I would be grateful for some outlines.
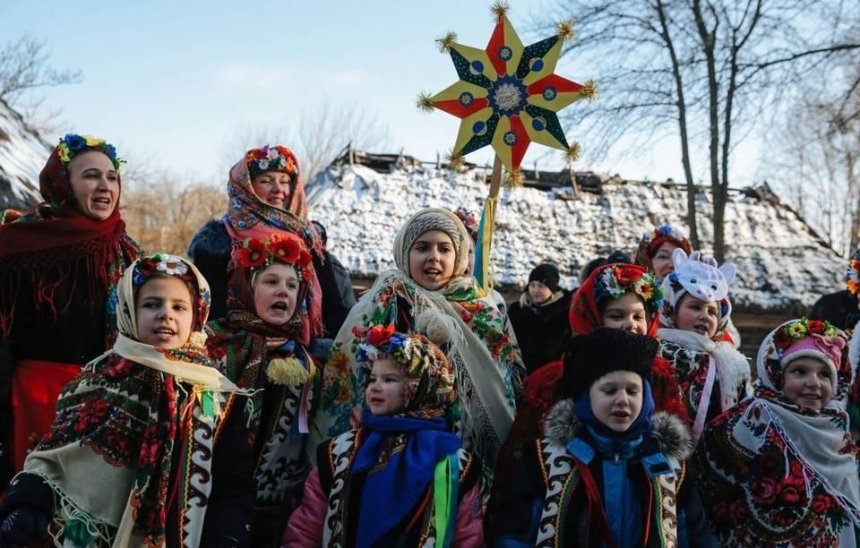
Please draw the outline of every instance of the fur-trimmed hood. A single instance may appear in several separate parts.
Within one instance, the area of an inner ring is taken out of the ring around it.
[[[663,412],[655,412],[652,416],[652,434],[657,441],[661,450],[667,457],[680,461],[686,460],[692,453],[693,449],[692,438],[688,427],[676,416]],[[575,402],[571,399],[566,399],[558,402],[551,407],[547,414],[543,424],[543,435],[556,445],[565,446],[580,432],[581,426],[575,414]]]

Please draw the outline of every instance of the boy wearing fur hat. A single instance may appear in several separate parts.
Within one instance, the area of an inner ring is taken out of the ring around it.
[[[362,339],[357,356],[362,366],[359,382],[365,386],[365,400],[362,426],[327,441],[318,448],[317,465],[308,479],[302,504],[291,516],[284,541],[286,546],[483,546],[480,488],[480,467],[462,447],[461,440],[451,431],[450,412],[458,397],[452,367],[442,350],[422,335],[398,333],[393,324],[358,328]]]
[[[689,256],[681,249],[673,251],[673,271],[663,281],[664,300],[660,315],[660,355],[672,364],[684,395],[684,401],[692,426],[694,444],[697,442],[705,425],[720,413],[732,407],[751,393],[750,369],[747,359],[735,349],[734,345],[722,338],[732,311],[727,291],[735,276],[735,267],[730,262],[719,267],[713,258],[705,258],[697,250]]]
[[[544,263],[534,268],[530,273],[527,289],[515,303],[511,305],[508,315],[517,338],[528,373],[549,362],[560,358],[571,335],[568,319],[568,309],[570,305],[571,293],[567,290],[559,287],[560,273],[554,264]]]
[[[651,337],[604,327],[572,339],[564,356],[565,372],[562,384],[565,398],[554,405],[545,420],[543,437],[532,445],[514,479],[502,492],[496,519],[500,532],[494,546],[663,546],[710,545],[695,492],[686,487],[684,461],[690,454],[690,435],[680,419],[664,413],[655,413],[650,384],[651,369],[658,343]]]

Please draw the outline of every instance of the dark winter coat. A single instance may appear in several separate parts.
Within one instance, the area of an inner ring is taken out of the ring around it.
[[[342,304],[349,310],[356,304],[356,300],[349,272],[343,264],[333,255],[326,250],[325,255],[326,263],[331,264],[331,266],[338,289]],[[340,326],[337,327],[339,332]]]
[[[500,547],[551,546],[588,547],[605,545],[598,515],[593,515],[589,502],[603,508],[608,513],[606,522],[620,528],[628,538],[639,538],[636,544],[625,543],[625,546],[669,546],[671,534],[676,536],[679,546],[712,546],[698,494],[686,478],[685,461],[691,453],[690,433],[681,421],[672,415],[660,412],[654,414],[652,432],[670,467],[646,463],[639,457],[641,446],[632,441],[624,454],[616,453],[610,461],[599,449],[594,440],[576,418],[573,400],[562,400],[549,411],[544,429],[544,436],[526,450],[520,467],[512,481],[500,491],[501,500],[489,504],[498,513],[492,517],[499,533],[493,545]],[[579,467],[586,467],[595,480],[599,494],[594,498]],[[610,483],[625,495],[608,500],[601,500]],[[606,509],[623,509],[624,514],[636,518],[618,526],[621,517]],[[626,470],[626,474],[617,477],[605,476],[616,470]],[[648,478],[646,467],[654,477]]]
[[[209,283],[212,297],[212,303],[209,319],[214,320],[226,317],[227,305],[228,267],[232,243],[226,228],[222,221],[210,220],[196,232],[188,248],[188,255]],[[344,302],[332,263],[314,255],[313,262],[322,293],[322,312],[325,329],[329,337],[336,335],[351,308],[351,304]]]
[[[841,291],[824,295],[817,300],[810,311],[807,316],[809,319],[824,320],[841,329],[853,328],[860,314],[860,305],[858,305],[858,298],[846,289]]]
[[[571,337],[568,315],[572,293],[562,288],[544,305],[533,305],[527,291],[523,293],[518,301],[512,304],[508,311],[508,315],[517,338],[527,370],[530,373],[541,366],[562,356],[566,345]]]

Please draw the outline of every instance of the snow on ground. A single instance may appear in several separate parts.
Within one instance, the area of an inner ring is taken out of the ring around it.
[[[492,255],[498,285],[522,287],[533,267],[544,260],[557,263],[567,287],[576,287],[578,271],[591,259],[619,249],[632,254],[643,232],[665,221],[685,226],[686,190],[674,184],[625,181],[615,178],[603,181],[601,193],[580,192],[580,200],[565,199],[572,189],[543,190],[529,187],[502,190]],[[479,212],[486,196],[488,172],[478,169],[456,174],[444,169],[393,170],[390,174],[379,173],[362,165],[332,168],[319,174],[307,187],[312,217],[327,226],[330,250],[356,275],[369,278],[394,266],[391,246],[396,231],[412,213],[423,207],[468,208]],[[797,215],[784,205],[740,193],[732,193],[726,211],[727,257],[738,266],[738,278],[732,291],[735,307],[751,310],[798,312],[801,307],[809,306],[822,294],[841,289],[845,263],[832,249],[823,244]],[[696,197],[700,231],[706,250],[712,241],[709,197],[702,193]]]

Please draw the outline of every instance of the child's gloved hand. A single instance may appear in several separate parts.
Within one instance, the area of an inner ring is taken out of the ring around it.
[[[42,510],[32,507],[23,507],[12,511],[0,523],[0,545],[4,546],[11,545],[30,545],[39,543],[46,538],[51,517]]]

